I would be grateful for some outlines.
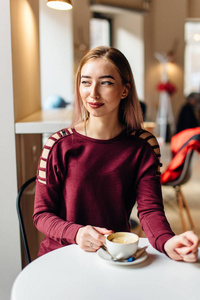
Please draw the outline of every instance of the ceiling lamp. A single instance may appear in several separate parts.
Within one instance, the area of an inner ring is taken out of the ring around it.
[[[70,0],[48,0],[47,2],[47,6],[54,9],[63,10],[68,10],[72,9],[72,1]]]

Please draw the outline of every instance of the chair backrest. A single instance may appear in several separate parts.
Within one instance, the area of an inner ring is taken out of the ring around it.
[[[21,207],[21,202],[22,196],[27,187],[36,180],[36,176],[28,180],[23,184],[19,190],[16,201],[16,205],[18,217],[20,228],[22,239],[24,247],[26,259],[28,264],[31,262],[30,250],[29,247],[27,237],[27,235],[24,224],[24,220]]]
[[[186,180],[189,173],[188,166],[191,166],[190,162],[194,151],[200,152],[200,127],[196,127],[198,128],[187,129],[173,136],[171,142],[172,159],[165,171],[161,175],[161,181],[162,185],[172,185],[176,184],[177,185],[181,183],[182,185]],[[185,178],[183,182],[182,178]],[[189,152],[192,151],[192,153]],[[183,170],[184,167],[184,172]]]
[[[176,180],[167,182],[163,185],[178,186],[179,186],[185,183],[190,179],[192,172],[192,159],[194,151],[194,149],[189,149],[186,156],[183,166],[182,171],[180,175]]]

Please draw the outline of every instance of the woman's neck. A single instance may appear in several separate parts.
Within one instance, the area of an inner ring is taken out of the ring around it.
[[[117,122],[112,122],[109,120],[98,119],[94,117],[91,117],[86,121],[84,130],[85,135],[92,138],[106,140],[111,139],[115,137],[121,133],[125,128],[125,126],[119,123],[118,119]]]

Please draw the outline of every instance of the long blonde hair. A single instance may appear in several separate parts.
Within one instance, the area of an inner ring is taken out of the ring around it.
[[[91,50],[84,56],[80,62],[76,75],[75,86],[75,104],[74,111],[73,124],[76,124],[85,121],[89,118],[89,114],[83,105],[79,90],[81,78],[81,72],[82,68],[89,60],[94,59],[101,58],[105,59],[114,65],[121,77],[123,86],[129,84],[129,92],[127,97],[121,100],[119,108],[119,120],[121,124],[125,125],[128,129],[132,130],[136,130],[141,129],[141,125],[143,121],[142,113],[140,104],[138,100],[135,84],[133,76],[130,65],[128,61],[124,55],[118,50],[116,48],[100,46],[95,48]]]

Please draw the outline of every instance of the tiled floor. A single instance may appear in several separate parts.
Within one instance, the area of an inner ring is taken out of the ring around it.
[[[195,227],[194,226],[193,230],[200,238],[200,157],[199,153],[195,152],[193,158],[192,165],[193,163],[193,171],[192,176],[189,182],[182,186],[182,190],[188,203]],[[175,198],[175,190],[171,187],[162,187],[165,210],[166,215],[169,222],[173,231],[177,234],[183,232],[182,225],[177,204]],[[161,146],[161,159],[163,166],[161,171],[163,172],[169,163],[171,158],[170,145],[166,144]],[[141,230],[139,225],[132,230],[142,236],[145,236]],[[134,208],[132,213],[132,217],[137,220],[136,213],[136,208]],[[186,216],[187,226],[187,230],[190,230],[191,228]]]

